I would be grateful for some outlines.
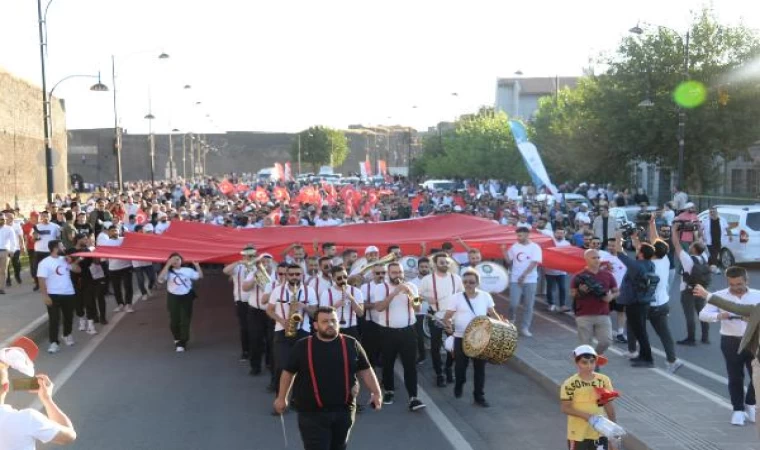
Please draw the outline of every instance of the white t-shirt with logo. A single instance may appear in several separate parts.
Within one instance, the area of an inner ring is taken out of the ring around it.
[[[33,409],[17,410],[10,406],[11,405],[0,405],[0,450],[35,450],[37,441],[44,443],[50,442],[61,430],[60,426],[38,411]]]
[[[39,223],[35,226],[39,240],[35,241],[34,248],[35,252],[49,253],[48,243],[53,240],[60,239],[61,234],[60,227],[54,223],[50,222],[46,224]]]
[[[495,306],[492,296],[487,292],[477,289],[474,297],[469,299],[472,306],[472,310],[466,300],[464,292],[458,293],[453,296],[449,305],[448,310],[454,312],[453,320],[454,326],[454,336],[459,338],[463,337],[465,329],[476,316],[482,316],[487,315],[489,309]]]
[[[542,250],[537,244],[530,242],[524,245],[518,242],[512,245],[508,251],[508,257],[511,262],[510,281],[517,284],[519,278],[524,274],[533,261],[540,265],[542,262]],[[537,267],[534,267],[531,272],[526,274],[524,281],[526,283],[537,283]]]
[[[192,281],[200,279],[200,275],[196,270],[189,268],[184,267],[177,269],[171,269],[167,271],[166,277],[167,289],[169,293],[180,296],[188,294],[192,289]]]
[[[55,295],[74,295],[75,291],[71,280],[69,264],[63,256],[55,257],[50,256],[43,259],[38,266],[37,277],[46,279],[47,293]]]
[[[391,287],[389,283],[385,281],[376,284],[374,280],[360,286],[366,304],[370,304],[377,303],[384,300],[389,294],[391,290]],[[381,313],[374,310],[369,310],[365,317],[366,319],[376,323],[380,323]]]

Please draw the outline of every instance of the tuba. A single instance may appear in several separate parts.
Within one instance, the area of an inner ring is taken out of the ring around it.
[[[385,265],[395,261],[397,256],[393,253],[389,253],[389,254],[371,263],[366,264],[359,272],[360,273],[350,276],[349,275],[348,284],[357,287],[361,286],[364,280],[364,276],[375,267],[379,265]]]
[[[289,338],[296,337],[299,326],[303,319],[303,317],[297,308],[298,302],[298,288],[294,286],[290,286],[289,289],[291,296],[289,304],[289,314],[287,326],[285,330],[285,336]]]
[[[265,287],[272,282],[272,280],[263,262],[259,260],[259,261],[255,263],[254,267],[256,271],[254,275],[255,280],[257,285],[261,287]]]

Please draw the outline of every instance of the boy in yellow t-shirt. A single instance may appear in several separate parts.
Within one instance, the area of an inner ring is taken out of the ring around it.
[[[606,437],[600,435],[589,423],[589,418],[593,416],[604,415],[611,421],[615,422],[615,411],[611,403],[607,403],[603,406],[598,405],[599,396],[594,388],[613,389],[611,381],[607,376],[594,371],[597,364],[598,356],[594,348],[588,345],[581,345],[573,351],[578,372],[564,381],[560,389],[561,408],[562,412],[568,415],[568,449],[573,450],[607,450],[609,445]]]

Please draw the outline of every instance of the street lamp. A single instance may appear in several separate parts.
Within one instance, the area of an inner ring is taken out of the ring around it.
[[[150,112],[144,116],[144,119],[148,120],[149,124],[149,144],[150,166],[151,186],[154,186],[155,182],[155,144],[154,137],[152,129],[152,122],[156,117]]]
[[[675,185],[682,188],[683,182],[684,161],[685,141],[685,133],[686,111],[681,105],[677,105],[678,117],[678,156],[677,177]],[[678,32],[668,27],[660,25],[652,25],[658,28],[667,30],[675,34],[681,41],[683,53],[683,77],[684,81],[689,80],[689,55],[690,33],[688,30],[684,37]],[[637,25],[629,29],[630,34],[642,35],[644,31],[638,23]],[[638,106],[648,107],[653,106],[652,101],[648,99],[641,102]]]
[[[116,155],[116,171],[118,187],[119,192],[121,192],[123,185],[121,157],[122,147],[122,131],[119,126],[119,118],[117,106],[116,70],[115,55],[111,55],[112,69],[113,104],[114,122],[114,148]],[[161,52],[156,59],[163,60],[171,58],[167,53]],[[146,53],[149,52],[138,52],[128,56]]]

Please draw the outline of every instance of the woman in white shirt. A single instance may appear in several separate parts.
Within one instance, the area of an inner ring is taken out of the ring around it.
[[[176,352],[184,352],[189,339],[193,304],[196,294],[193,288],[192,282],[203,277],[202,269],[197,262],[192,262],[194,268],[182,267],[183,259],[179,253],[173,253],[168,260],[159,274],[159,282],[167,284],[167,303],[170,316],[170,328],[174,338]]]
[[[495,311],[493,297],[488,293],[478,289],[480,275],[475,269],[469,268],[462,274],[462,282],[464,286],[464,291],[453,295],[443,319],[444,324],[451,330],[453,317],[453,324],[455,373],[455,383],[454,394],[457,399],[462,396],[463,386],[466,380],[466,373],[470,358],[463,353],[463,338],[465,330],[474,318],[487,315],[499,321],[503,320],[499,314]],[[485,369],[486,361],[473,358],[474,374],[474,401],[476,405],[483,407],[490,407],[484,396]]]

